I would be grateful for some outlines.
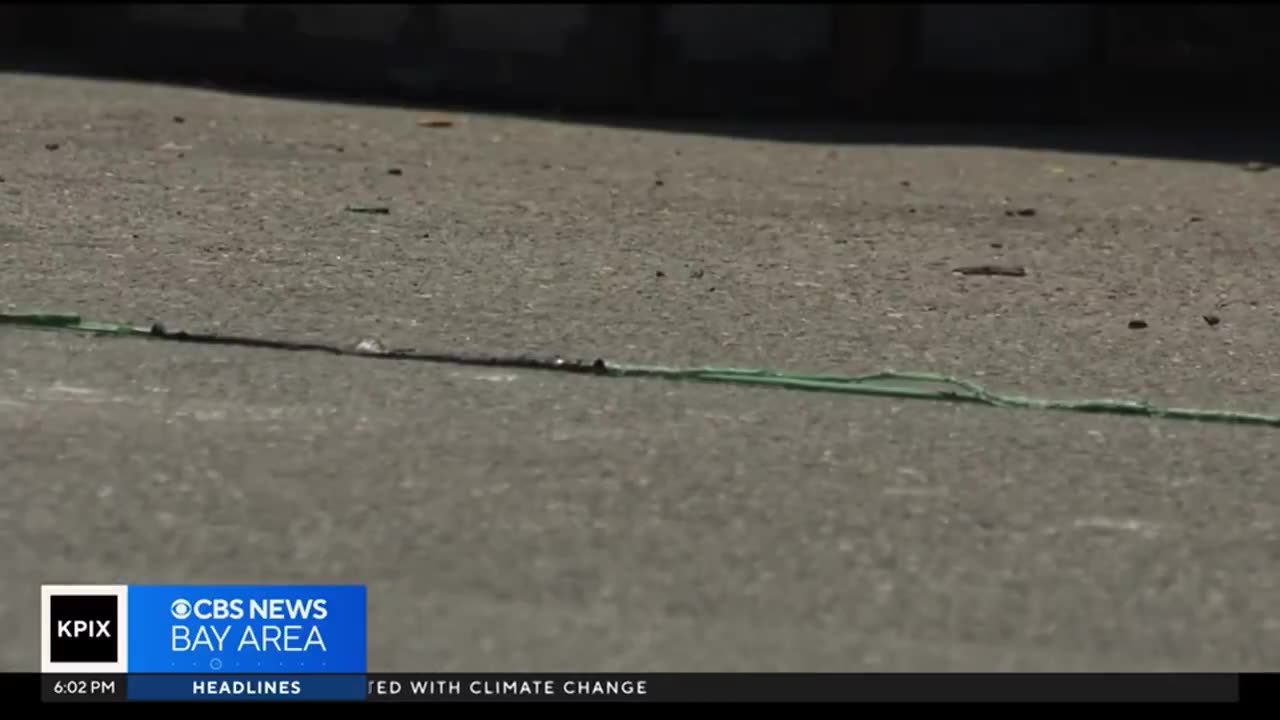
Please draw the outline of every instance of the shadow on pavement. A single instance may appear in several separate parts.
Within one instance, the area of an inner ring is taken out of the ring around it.
[[[233,54],[211,51],[227,38],[198,38],[177,37],[141,51],[87,44],[74,50],[24,47],[0,49],[0,72],[147,82],[277,98],[504,115],[621,128],[797,143],[1007,147],[1229,163],[1280,164],[1280,110],[1276,94],[1261,92],[1254,76],[1177,78],[1026,78],[954,76],[912,79],[885,101],[888,111],[859,111],[852,121],[848,109],[812,105],[783,110],[743,110],[728,103],[718,108],[666,108],[647,100],[600,102],[544,101],[529,97],[498,99],[493,90],[472,93],[416,88],[397,77],[395,50],[342,54],[339,62],[328,48],[289,48],[284,64],[280,47],[239,46]]]

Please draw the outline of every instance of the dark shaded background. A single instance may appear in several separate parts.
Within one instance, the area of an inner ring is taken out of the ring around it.
[[[238,91],[400,105],[422,105],[569,117],[574,120],[803,141],[996,144],[1236,161],[1277,158],[1271,131],[1280,115],[1276,87],[1280,41],[1280,9],[1266,5],[901,5],[721,5],[691,11],[683,6],[655,4],[580,6],[587,20],[569,31],[531,29],[554,46],[534,49],[503,38],[573,6],[495,6],[478,41],[462,31],[457,5],[368,6],[243,5],[228,26],[215,27],[193,6],[89,5],[12,5],[7,34],[0,58],[8,71],[64,73],[215,86]],[[404,15],[393,30],[376,35],[315,30],[311,15],[326,13],[333,25],[353,25],[396,9]],[[819,40],[785,53],[760,38],[795,36],[821,22]],[[142,16],[137,8],[169,8],[164,20]]]

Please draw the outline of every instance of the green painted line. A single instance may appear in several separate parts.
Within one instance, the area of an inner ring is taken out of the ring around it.
[[[794,390],[977,404],[998,408],[1122,415],[1203,422],[1280,427],[1280,416],[1233,411],[1159,407],[1145,402],[1109,399],[1075,400],[1053,400],[993,392],[969,380],[937,373],[887,371],[864,375],[801,374],[763,369],[700,367],[687,368],[594,361],[569,361],[559,357],[545,358],[520,355],[480,355],[457,353],[423,353],[411,351],[370,351],[330,344],[170,331],[159,325],[143,327],[122,323],[85,320],[79,314],[33,313],[0,313],[0,325],[36,330],[56,330],[113,337],[142,337],[157,340],[220,345],[230,345],[294,351],[314,351],[351,356],[513,368],[537,369],[612,377],[653,378],[678,381],[763,386]]]

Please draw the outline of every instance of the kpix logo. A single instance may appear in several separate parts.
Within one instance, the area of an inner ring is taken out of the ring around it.
[[[42,671],[46,673],[123,673],[127,671],[127,586],[42,586]]]
[[[112,632],[117,606],[116,598],[108,596],[96,597],[56,597],[52,599],[51,611],[55,619],[56,629],[52,655],[55,660],[80,661],[117,660]],[[67,638],[90,638],[94,643],[82,643],[66,644]],[[101,616],[107,619],[56,619],[60,617],[87,617]]]

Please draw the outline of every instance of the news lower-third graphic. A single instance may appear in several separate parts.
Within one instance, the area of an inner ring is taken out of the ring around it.
[[[362,586],[119,586],[51,585],[42,587],[42,673],[281,674],[364,674],[366,670],[366,589]]]

